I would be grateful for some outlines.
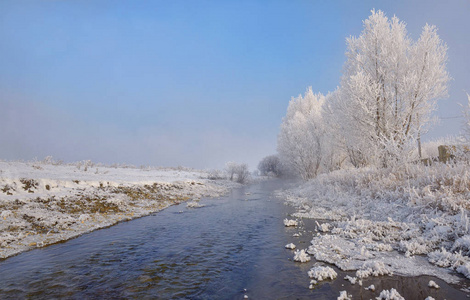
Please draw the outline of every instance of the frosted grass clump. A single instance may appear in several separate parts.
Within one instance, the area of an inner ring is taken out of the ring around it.
[[[382,291],[379,296],[379,297],[375,298],[378,300],[405,300],[405,298],[401,296],[398,292],[398,291],[393,288],[389,290],[382,290]]]
[[[284,218],[284,222],[283,220],[285,226],[287,227],[296,226],[298,225],[298,222],[295,220],[291,220],[286,218],[285,220]]]
[[[326,223],[318,224],[320,223],[316,221],[316,224],[318,228],[318,230],[325,233],[330,231],[330,224]]]
[[[310,256],[308,255],[304,249],[300,250],[296,250],[296,252],[294,254],[294,261],[303,263],[311,260]]]
[[[458,239],[457,239],[453,245],[451,250],[454,251],[460,251],[467,256],[470,255],[470,235],[465,235]]]
[[[357,277],[362,279],[371,276],[392,275],[393,273],[390,268],[380,261],[366,261],[360,269],[356,271],[356,275]]]
[[[337,300],[352,300],[352,295],[348,294],[347,295],[347,291],[340,291],[340,295],[337,298]]]
[[[314,279],[317,281],[321,281],[329,279],[333,280],[337,277],[337,273],[334,270],[334,269],[328,266],[315,266],[308,271],[308,275],[309,277]]]
[[[357,277],[352,277],[348,275],[343,279],[350,281],[349,282],[353,285],[357,284],[355,283],[358,282]],[[359,285],[362,285],[362,283],[359,279]]]

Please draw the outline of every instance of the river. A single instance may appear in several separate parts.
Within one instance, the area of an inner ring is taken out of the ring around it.
[[[23,253],[0,262],[0,299],[32,298],[37,299],[65,298],[76,299],[130,298],[149,299],[259,299],[336,299],[342,289],[352,293],[355,299],[368,299],[378,295],[342,279],[345,275],[354,273],[339,272],[339,278],[332,282],[325,282],[313,290],[308,289],[309,283],[307,272],[312,267],[312,262],[301,264],[292,261],[293,251],[283,247],[293,241],[301,248],[307,248],[311,237],[309,230],[294,241],[293,235],[300,229],[284,227],[282,220],[294,210],[273,196],[273,191],[287,184],[277,180],[271,180],[235,189],[227,196],[217,199],[202,199],[202,208],[187,208],[185,203],[168,208],[152,215],[93,232],[65,242]],[[377,289],[395,287],[408,299],[423,299],[429,294],[428,277],[409,278],[397,276],[364,280],[364,287],[373,282]],[[435,278],[442,289],[432,291],[433,298],[466,299],[465,294]],[[305,229],[313,228],[309,221],[305,220]]]

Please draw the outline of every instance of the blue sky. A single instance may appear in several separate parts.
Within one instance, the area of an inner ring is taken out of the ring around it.
[[[67,161],[76,161],[86,159],[107,163],[113,162],[164,166],[186,166],[200,168],[221,168],[226,161],[248,162],[253,169],[262,157],[276,152],[277,134],[289,100],[311,86],[315,92],[326,93],[335,89],[339,83],[346,50],[345,37],[361,34],[363,20],[368,17],[372,8],[381,9],[390,17],[395,14],[408,24],[407,29],[414,40],[418,37],[422,27],[427,23],[437,25],[441,37],[449,46],[449,71],[453,79],[449,91],[449,98],[439,102],[438,116],[443,120],[424,137],[430,139],[459,133],[461,119],[444,119],[460,115],[459,103],[466,103],[465,89],[470,92],[470,33],[470,1],[266,1],[4,1],[0,3],[0,159],[41,159],[48,155]]]

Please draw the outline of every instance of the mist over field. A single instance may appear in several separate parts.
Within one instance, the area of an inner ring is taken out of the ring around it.
[[[336,299],[467,299],[470,295],[470,69],[470,46],[470,1],[359,2],[351,1],[222,1],[1,1],[0,11],[0,298],[100,298],[237,299],[309,298]]]

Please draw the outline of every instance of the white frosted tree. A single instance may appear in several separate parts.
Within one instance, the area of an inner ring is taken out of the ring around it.
[[[260,161],[258,165],[258,169],[262,175],[277,176],[281,176],[283,172],[283,168],[280,160],[278,155],[270,155],[265,157]]]
[[[314,94],[311,88],[308,88],[304,96],[300,95],[296,98],[292,98],[289,103],[286,115],[283,119],[278,137],[278,150],[280,158],[283,164],[292,171],[300,176],[304,179],[309,179],[316,176],[321,165],[324,146],[324,127],[322,123],[322,108],[325,98],[322,94]]]
[[[463,124],[463,128],[464,138],[466,142],[470,141],[470,96],[467,92],[467,96],[468,100],[467,105],[463,107],[464,120]]]
[[[429,121],[437,100],[446,96],[449,76],[446,70],[447,47],[439,38],[435,26],[425,25],[419,39],[414,43],[408,36],[405,25],[396,17],[388,19],[382,11],[372,10],[372,14],[364,23],[364,28],[360,36],[347,38],[347,58],[339,92],[334,107],[340,130],[344,138],[345,146],[351,157],[357,159],[356,165],[368,164],[387,165],[394,160],[409,156],[411,143],[419,140]]]
[[[362,152],[354,148],[355,144],[348,147],[346,142],[345,135],[341,134],[343,132],[349,129],[344,127],[347,123],[341,120],[342,114],[337,112],[345,109],[342,107],[345,103],[342,99],[341,90],[337,89],[327,95],[322,111],[322,118],[325,130],[325,153],[323,163],[325,170],[331,171],[336,169],[340,169],[348,160],[353,165],[357,167],[364,165],[364,160],[361,156]]]

